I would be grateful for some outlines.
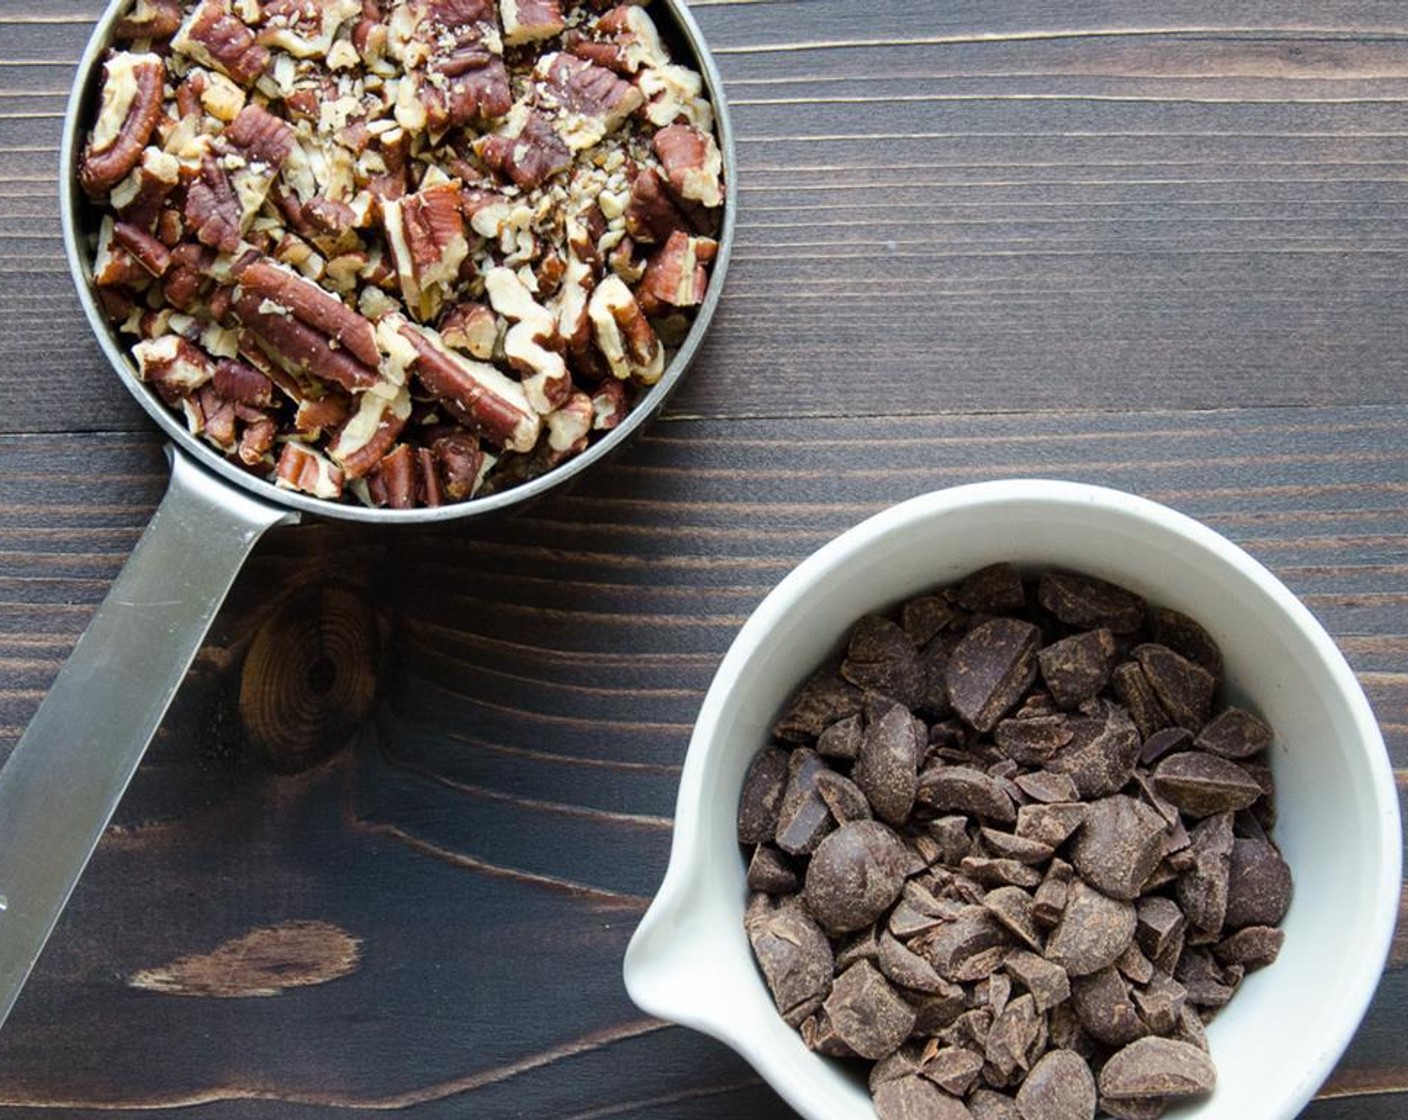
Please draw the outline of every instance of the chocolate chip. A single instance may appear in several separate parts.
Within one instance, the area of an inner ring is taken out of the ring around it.
[[[1034,868],[1015,860],[970,856],[961,860],[960,869],[973,880],[985,886],[998,887],[1007,885],[1032,888],[1038,886],[1042,879],[1042,874]]]
[[[1229,894],[1231,859],[1234,844],[1230,813],[1221,813],[1203,820],[1190,832],[1189,867],[1178,879],[1175,890],[1178,904],[1191,924],[1204,931],[1217,931],[1224,924]]]
[[[775,898],[759,893],[750,903],[745,918],[745,927],[754,953],[779,1012],[791,1025],[796,1026],[819,1007],[832,987],[833,954],[827,937],[794,897]]]
[[[1209,1057],[1195,1046],[1171,1039],[1150,1036],[1132,1043],[1113,1055],[1102,1068],[1099,1079],[1099,1090],[1102,1097],[1114,1100],[1154,1096],[1181,1097],[1210,1093],[1216,1082],[1216,1071]]]
[[[1071,885],[1065,909],[1046,946],[1045,957],[1065,968],[1071,977],[1086,975],[1113,963],[1133,938],[1136,924],[1136,912],[1132,903],[1111,898],[1077,879]]]
[[[1023,949],[1017,949],[1008,953],[1004,960],[1003,966],[1007,973],[1023,986],[1033,997],[1037,1011],[1045,1013],[1070,997],[1070,980],[1065,970],[1036,953]]]
[[[842,825],[824,839],[814,853],[807,869],[803,894],[808,909],[824,927],[833,932],[846,932],[861,929],[877,920],[898,898],[903,887],[908,858],[905,846],[889,828],[877,821],[857,821]]]
[[[987,1036],[984,1057],[1005,1081],[1017,1069],[1027,1070],[1036,1058],[1035,1045],[1043,1032],[1033,998],[1030,993],[1010,1001],[995,1018]]]
[[[1260,926],[1274,926],[1280,923],[1289,907],[1292,893],[1291,871],[1273,844],[1265,840],[1235,839],[1232,845],[1225,922],[1229,927]]]
[[[870,961],[860,961],[850,967],[836,979],[824,1003],[825,1010],[834,1031],[858,1056],[878,1061],[896,1051],[909,1035],[915,1020],[915,1012],[894,990]]]
[[[1223,670],[1222,656],[1216,643],[1204,627],[1188,616],[1167,608],[1154,607],[1150,610],[1148,618],[1151,634],[1155,642],[1167,646],[1184,657],[1200,665],[1216,679],[1221,679]]]
[[[974,1120],[1023,1120],[1014,1099],[1006,1094],[985,1088],[976,1089],[967,1102]]]
[[[1136,942],[1147,955],[1156,959],[1163,955],[1166,948],[1180,936],[1186,923],[1183,913],[1174,901],[1162,896],[1152,895],[1138,900],[1137,911]]]
[[[1188,749],[1193,744],[1193,736],[1188,730],[1180,727],[1166,727],[1145,738],[1138,761],[1143,766],[1153,765],[1168,754]]]
[[[1002,720],[994,727],[993,738],[999,750],[1009,759],[1022,764],[1042,764],[1073,739],[1073,735],[1064,716],[1054,715],[1025,718],[1011,718]]]
[[[931,963],[939,974],[949,980],[960,980],[966,966],[974,957],[995,948],[1006,949],[1012,945],[1012,934],[982,905],[971,905],[965,907],[953,920],[943,925],[925,938],[925,950]]]
[[[1047,572],[1041,576],[1038,586],[1038,602],[1065,624],[1084,630],[1106,628],[1117,634],[1134,633],[1144,621],[1145,603],[1140,597],[1125,589],[1088,575],[1068,572]]]
[[[1022,611],[1027,603],[1020,572],[1010,563],[997,563],[973,572],[958,585],[954,593],[954,601],[963,609],[980,614],[1002,614]]]
[[[1063,860],[1053,859],[1045,878],[1035,894],[1032,911],[1034,920],[1040,927],[1048,929],[1054,927],[1060,919],[1068,900],[1069,886],[1073,879],[1073,868]]]
[[[971,814],[997,823],[1010,824],[1016,820],[1017,811],[1012,799],[1000,782],[981,771],[968,767],[939,764],[929,766],[919,775],[916,797],[919,802],[936,810]]]
[[[1115,967],[1106,967],[1092,974],[1075,978],[1071,981],[1073,1005],[1082,1026],[1090,1036],[1110,1046],[1123,1046],[1147,1034],[1148,1029],[1132,1001],[1128,984]]]
[[[1264,967],[1274,962],[1284,942],[1285,935],[1283,929],[1266,926],[1246,926],[1213,946],[1214,955],[1220,963],[1242,965],[1249,971]]]
[[[1070,636],[1045,647],[1038,652],[1038,665],[1044,683],[1053,701],[1058,708],[1073,709],[1098,695],[1109,681],[1116,648],[1114,636],[1109,629],[1101,628]]]
[[[1089,803],[1085,819],[1070,847],[1070,859],[1077,872],[1090,884],[1111,897],[1127,900],[1138,898],[1143,885],[1163,856],[1166,824],[1162,816],[1144,804],[1124,795],[1114,795]]]
[[[949,1046],[940,1049],[924,1062],[919,1071],[920,1075],[956,1097],[963,1097],[974,1087],[984,1064],[983,1056],[968,1048],[956,1046]]]
[[[798,748],[788,757],[788,779],[779,808],[775,839],[778,847],[791,854],[805,854],[813,852],[834,826],[834,821],[816,786],[817,777],[829,769],[824,760],[809,748]]]
[[[1128,714],[1122,709],[1105,701],[1092,701],[1091,714],[1071,718],[1068,725],[1073,734],[1072,741],[1045,764],[1047,769],[1071,776],[1081,796],[1087,798],[1101,797],[1118,791],[1131,779],[1140,750],[1139,734]]]
[[[990,828],[985,827],[980,830],[980,836],[986,849],[996,857],[1015,860],[1023,864],[1038,865],[1046,863],[1054,853],[1054,847],[1043,842]]]
[[[853,761],[858,755],[862,737],[862,718],[859,713],[834,722],[823,730],[817,739],[816,750],[822,757],[844,761]]]
[[[1111,686],[1117,698],[1127,709],[1142,739],[1147,739],[1170,724],[1170,718],[1160,702],[1153,687],[1138,662],[1131,660],[1116,667],[1111,676]]]
[[[949,986],[937,973],[927,959],[913,952],[888,932],[882,932],[878,935],[878,949],[877,962],[880,969],[890,981],[902,988],[929,993],[942,992]]]
[[[858,1057],[850,1046],[838,1035],[826,1011],[822,1008],[802,1022],[799,1029],[804,1045],[809,1049],[829,1056],[843,1058],[853,1058]]]
[[[1150,643],[1135,648],[1133,654],[1163,708],[1174,722],[1195,732],[1207,721],[1217,681],[1205,668],[1162,645]]]
[[[1090,1120],[1094,1117],[1097,1100],[1096,1084],[1086,1060],[1071,1050],[1050,1050],[1033,1067],[1016,1094],[1016,1104],[1022,1120]]]
[[[765,845],[759,845],[751,858],[746,877],[747,886],[752,890],[773,894],[792,894],[799,889],[800,879],[786,856],[775,848]]]
[[[1069,774],[1063,774],[1045,770],[1037,770],[1016,776],[1014,781],[1020,790],[1034,801],[1046,803],[1075,801],[1080,795]]]
[[[1041,936],[1033,917],[1033,899],[1027,892],[1016,886],[1001,886],[985,894],[982,905],[988,910],[1018,939],[1033,949],[1041,951]]]
[[[897,703],[890,705],[871,721],[862,739],[852,778],[868,801],[876,817],[892,825],[901,825],[907,820],[913,807],[917,785],[917,767],[924,745],[924,737],[909,710]]]
[[[1190,816],[1203,817],[1218,813],[1245,808],[1262,796],[1261,786],[1248,772],[1236,763],[1198,751],[1189,751],[1167,756],[1154,770],[1153,783],[1158,794]]]
[[[1177,1028],[1179,1017],[1186,1001],[1187,991],[1182,985],[1165,972],[1155,972],[1145,986],[1132,990],[1132,998],[1150,1032],[1167,1036]]]
[[[1244,970],[1238,965],[1220,965],[1205,948],[1188,948],[1181,957],[1175,970],[1175,978],[1187,989],[1187,1002],[1202,1008],[1217,1008],[1222,1006],[1231,998]]]
[[[900,624],[916,648],[923,648],[942,632],[960,623],[966,616],[940,596],[927,595],[910,599],[903,604],[900,611]]]
[[[779,811],[788,777],[788,753],[775,748],[765,748],[755,756],[746,773],[740,798],[737,826],[738,839],[741,844],[750,845],[772,840],[775,834]]]
[[[1121,1100],[1113,1100],[1105,1099],[1101,1101],[1102,1112],[1114,1120],[1160,1120],[1168,1106],[1167,1099],[1160,1097],[1149,1097],[1145,1098],[1129,1098]]]
[[[1250,758],[1269,747],[1273,736],[1270,727],[1255,715],[1241,708],[1229,707],[1217,715],[1200,730],[1194,744],[1197,748],[1226,759],[1239,760]]]
[[[954,709],[969,725],[982,732],[990,731],[1005,712],[1016,704],[1036,676],[1035,656],[1040,636],[1036,626],[1011,618],[994,618],[970,630],[954,648],[948,660],[945,677],[949,698]]]
[[[870,805],[862,791],[854,782],[835,772],[829,770],[818,774],[815,780],[817,791],[837,824],[845,824],[851,821],[872,819]]]
[[[820,671],[808,680],[793,698],[787,710],[774,726],[773,733],[778,740],[794,743],[804,743],[815,739],[832,723],[860,713],[862,706],[862,691],[845,681],[832,667]]]
[[[1079,802],[1026,805],[1018,809],[1015,830],[1017,836],[1049,845],[1054,849],[1063,844],[1085,821],[1089,806]]]
[[[859,688],[886,696],[908,707],[917,706],[924,690],[925,681],[918,651],[908,634],[894,622],[879,616],[866,616],[855,626],[840,671],[843,677]]]
[[[973,1120],[973,1115],[961,1101],[945,1093],[931,1082],[915,1074],[882,1084],[874,1093],[874,1105],[878,1120]]]

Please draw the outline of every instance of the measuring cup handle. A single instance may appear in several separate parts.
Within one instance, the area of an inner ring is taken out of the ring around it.
[[[179,452],[172,451],[172,480],[161,504],[0,774],[0,1025],[4,1021],[162,719],[246,556],[268,527],[296,521],[299,515],[248,496],[206,474]]]

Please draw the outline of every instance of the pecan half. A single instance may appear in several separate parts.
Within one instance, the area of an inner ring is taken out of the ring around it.
[[[423,321],[436,317],[469,252],[462,210],[459,182],[451,180],[395,200],[384,200],[382,206],[383,224],[402,293],[408,308],[415,317]]]
[[[293,441],[284,444],[277,463],[275,478],[275,485],[281,488],[297,490],[319,498],[334,499],[341,496],[344,482],[343,471],[318,451]]]
[[[116,40],[129,41],[138,39],[163,40],[173,35],[181,24],[181,0],[136,0],[131,10],[114,24],[113,35]]]
[[[605,13],[585,29],[570,33],[566,43],[573,54],[622,74],[635,74],[644,66],[657,66],[666,63],[665,53],[654,23],[642,8],[632,4],[622,4]]]
[[[410,395],[402,386],[390,396],[384,396],[378,389],[361,394],[357,409],[334,435],[327,447],[327,454],[341,466],[347,478],[358,478],[367,474],[392,448],[409,418],[411,409]]]
[[[522,389],[533,408],[540,414],[551,414],[566,398],[571,388],[571,378],[562,355],[544,346],[542,342],[555,340],[556,320],[552,313],[536,302],[517,274],[511,269],[500,266],[489,270],[484,277],[485,289],[494,310],[514,323],[504,336],[504,353],[510,364],[527,376],[522,383]]]
[[[128,252],[149,273],[156,278],[162,276],[169,267],[171,259],[170,252],[164,244],[143,229],[125,222],[116,222],[113,227],[113,235],[115,242]]]
[[[246,363],[230,359],[220,359],[215,364],[212,380],[216,390],[224,399],[262,409],[266,409],[273,406],[273,382],[263,373]]]
[[[218,70],[242,85],[249,86],[264,72],[270,61],[270,52],[256,41],[255,33],[232,12],[228,0],[200,0],[172,41],[173,49],[204,65]]]
[[[709,238],[695,238],[678,231],[671,235],[667,243],[650,257],[636,294],[646,315],[658,316],[667,312],[667,308],[683,308],[696,306],[702,302],[707,289],[707,264],[717,253],[718,243]]]
[[[242,109],[222,134],[222,147],[236,152],[248,163],[262,163],[276,170],[282,167],[295,146],[295,130],[290,124],[276,117],[263,107],[251,104]]]
[[[672,187],[681,198],[712,208],[722,205],[723,193],[721,181],[722,167],[721,155],[712,135],[684,123],[675,123],[655,133],[653,144]]]
[[[199,241],[223,253],[233,253],[238,249],[242,239],[243,209],[227,174],[216,156],[208,153],[202,160],[198,177],[189,184],[186,193],[184,215],[187,224],[194,232]]]
[[[563,31],[565,24],[559,0],[499,0],[499,13],[503,28],[503,42],[510,47],[550,38]]]
[[[514,184],[525,190],[535,189],[550,177],[567,169],[571,163],[571,150],[546,117],[537,110],[519,104],[514,110],[501,131],[482,137],[474,143],[474,150],[496,174],[507,176]]]
[[[301,321],[287,308],[247,289],[235,297],[233,308],[235,316],[256,338],[262,350],[276,363],[289,372],[298,375],[309,375],[333,382],[349,390],[365,389],[379,381],[377,373],[313,327]]]
[[[453,414],[502,449],[527,452],[536,444],[542,426],[522,387],[493,366],[457,355],[432,329],[412,325],[393,312],[377,322],[378,339],[392,362],[415,374],[423,386]]]
[[[122,180],[136,167],[161,115],[165,70],[162,60],[157,55],[118,52],[104,63],[104,75],[97,119],[79,162],[79,182],[90,197],[101,197]]]
[[[572,150],[583,150],[598,144],[603,137],[618,128],[624,120],[643,103],[640,91],[610,71],[572,54],[558,52],[543,56],[533,72],[540,83],[540,104],[558,111],[560,117],[559,132]]]
[[[614,376],[621,379],[633,377],[645,384],[654,384],[662,375],[664,367],[664,352],[635,297],[620,278],[613,275],[608,277],[597,286],[589,300],[588,312],[593,325],[597,346],[606,359]]]
[[[237,275],[240,289],[255,296],[271,305],[263,309],[288,314],[316,330],[373,371],[381,361],[372,324],[318,285],[284,268],[266,261],[256,261],[239,268]]]

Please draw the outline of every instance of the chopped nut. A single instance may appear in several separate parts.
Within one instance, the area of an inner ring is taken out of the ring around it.
[[[642,307],[648,315],[659,315],[668,307],[681,308],[696,306],[702,302],[707,288],[707,270],[704,263],[712,259],[717,250],[717,243],[708,238],[694,238],[676,230],[664,246],[650,257],[637,293]]]
[[[263,74],[270,61],[270,52],[256,41],[255,34],[231,10],[228,0],[200,0],[172,41],[174,50],[223,73],[243,86],[249,86]]]
[[[510,178],[514,184],[526,190],[533,189],[571,165],[571,151],[543,114],[525,106],[517,106],[501,131],[482,137],[474,143],[475,151],[491,169]]]
[[[402,292],[408,309],[421,321],[433,319],[438,313],[469,251],[460,203],[459,183],[451,181],[400,198],[383,202],[383,223]]]
[[[341,496],[344,480],[343,471],[317,451],[297,442],[289,442],[284,444],[277,463],[275,484],[282,488],[301,491],[320,498],[332,499]]]
[[[593,325],[596,342],[615,376],[622,379],[633,377],[646,384],[656,383],[663,372],[663,350],[633,294],[618,277],[611,276],[598,285],[588,302],[588,313]]]
[[[215,364],[199,347],[176,335],[165,335],[159,338],[138,342],[133,348],[133,355],[137,359],[140,378],[156,387],[168,401],[188,394],[210,381],[215,371]]]
[[[624,120],[642,104],[643,97],[637,89],[608,70],[571,54],[557,53],[544,56],[537,64],[534,73],[539,82],[542,105],[557,110],[561,120],[561,135],[571,150],[580,151],[592,147],[621,125]]]
[[[562,405],[571,387],[570,375],[561,354],[543,347],[542,340],[555,337],[556,322],[552,313],[534,301],[531,294],[512,270],[497,266],[484,275],[485,288],[494,310],[514,322],[504,337],[504,355],[515,368],[530,375],[523,383],[523,390],[536,412],[547,415]]]
[[[256,37],[262,46],[284,50],[297,58],[314,58],[327,56],[340,26],[362,14],[361,0],[262,0],[262,27]]]
[[[565,24],[559,0],[499,0],[499,12],[503,27],[503,41],[508,47],[550,38],[563,31]]]
[[[723,201],[721,178],[722,168],[721,155],[712,135],[684,123],[676,123],[657,132],[652,143],[671,185],[680,197],[707,207],[719,207]]]
[[[116,40],[127,41],[140,39],[163,40],[174,34],[181,24],[181,0],[136,0],[131,11],[114,25],[113,35]]]
[[[443,318],[439,327],[442,338],[448,345],[467,352],[473,357],[488,361],[493,355],[499,338],[499,325],[494,313],[483,303],[469,301],[455,306]]]
[[[113,225],[113,238],[125,250],[148,272],[155,277],[163,276],[170,264],[170,252],[161,242],[140,228],[124,222],[118,222]]]

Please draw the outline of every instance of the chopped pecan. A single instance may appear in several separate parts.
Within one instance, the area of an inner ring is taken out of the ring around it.
[[[579,390],[573,390],[561,406],[544,418],[548,433],[548,446],[554,451],[565,455],[578,453],[586,448],[590,433],[594,428],[595,412],[592,398]]]
[[[460,185],[452,180],[422,190],[398,200],[384,200],[382,205],[383,223],[403,296],[411,313],[422,321],[434,318],[438,313],[469,252],[461,206]]]
[[[625,212],[625,227],[630,236],[636,240],[645,243],[665,242],[675,231],[704,232],[706,225],[675,199],[655,170],[647,168],[641,171],[634,180]]]
[[[205,80],[199,94],[199,106],[216,119],[228,124],[237,118],[246,105],[246,92],[238,84],[215,71],[197,71],[192,73],[192,78],[200,74]],[[181,90],[178,90],[178,105],[180,101]],[[182,107],[183,116],[187,110]]]
[[[314,328],[295,317],[291,311],[247,289],[235,298],[233,307],[235,316],[255,337],[266,354],[287,371],[299,375],[312,375],[337,384],[349,390],[366,389],[378,381],[376,372]]]
[[[534,189],[552,176],[566,170],[571,164],[572,155],[567,143],[559,136],[546,116],[534,109],[519,104],[500,131],[480,138],[474,145],[475,151],[494,172],[509,179],[524,191]]]
[[[430,328],[414,326],[393,312],[378,322],[378,338],[392,362],[415,374],[431,394],[443,402],[449,411],[499,447],[516,451],[529,451],[537,441],[542,425],[521,386],[491,365],[459,356]]]
[[[658,66],[666,61],[664,50],[654,23],[643,9],[634,5],[622,4],[601,15],[587,30],[592,37],[588,38],[581,30],[569,34],[566,45],[573,54],[622,74],[635,74],[644,66]]]
[[[125,222],[116,222],[113,227],[113,235],[115,242],[128,252],[148,273],[155,277],[161,277],[169,267],[171,259],[170,252],[164,244],[150,234],[138,227]]]
[[[357,409],[334,435],[327,448],[328,455],[341,466],[347,479],[363,477],[383,458],[396,442],[410,414],[411,406],[409,394],[403,386],[387,397],[377,390],[361,393]]]
[[[113,188],[109,196],[109,202],[122,220],[145,230],[152,231],[158,223],[165,201],[180,181],[180,162],[155,147],[148,147],[141,153],[140,162],[129,175]]]
[[[415,0],[396,10],[391,25],[390,48],[411,72],[401,81],[395,117],[407,130],[420,131],[428,126],[434,132],[500,116],[508,111],[513,101],[507,72],[498,49],[498,29],[491,0]]]
[[[349,396],[339,391],[331,391],[319,398],[305,397],[299,400],[295,413],[294,426],[298,432],[315,436],[326,430],[334,429],[344,422],[350,413],[351,406]]]
[[[489,270],[484,276],[485,288],[493,309],[515,323],[504,336],[504,355],[514,368],[528,375],[522,383],[523,390],[534,409],[541,414],[549,414],[562,404],[571,388],[571,379],[562,355],[544,346],[542,342],[555,340],[556,322],[553,314],[536,302],[517,274],[513,270],[500,266]]]
[[[707,289],[707,265],[717,253],[718,244],[711,239],[691,237],[677,230],[665,244],[650,257],[641,282],[635,292],[646,315],[657,316],[666,313],[668,307],[681,308],[696,306],[702,302]]]
[[[567,145],[574,150],[583,150],[598,144],[603,137],[613,131],[642,104],[642,95],[634,86],[624,81],[611,71],[568,53],[559,52],[543,56],[533,71],[541,84],[540,101],[544,106],[556,108],[560,114],[559,130]]]
[[[243,213],[241,203],[224,169],[215,155],[207,154],[202,160],[199,176],[187,187],[184,212],[186,222],[201,242],[223,253],[232,253],[237,250],[242,239]]]
[[[120,182],[136,167],[161,115],[165,70],[162,60],[157,55],[118,52],[105,62],[100,104],[97,120],[79,161],[79,179],[89,197],[101,197]]]
[[[472,496],[480,483],[486,465],[486,456],[474,437],[463,431],[453,431],[433,440],[430,446],[437,467],[443,495],[452,501],[462,501]]]
[[[237,451],[238,458],[248,466],[253,467],[264,462],[272,448],[278,431],[274,418],[264,416],[247,424],[241,437]]]
[[[261,106],[251,104],[244,107],[226,129],[222,136],[222,146],[235,151],[247,162],[264,164],[276,170],[282,167],[295,146],[295,130],[290,124],[276,117]]]
[[[607,361],[614,376],[621,379],[633,377],[645,384],[654,384],[663,374],[665,353],[634,296],[621,279],[613,275],[602,281],[593,292],[588,304],[588,312],[592,322],[597,346]]]
[[[246,363],[231,359],[220,359],[215,363],[212,380],[216,391],[226,400],[262,409],[271,407],[273,403],[273,383],[266,375]]]
[[[478,359],[487,360],[492,357],[498,340],[499,328],[498,320],[488,306],[480,302],[469,301],[456,305],[442,318],[439,329],[442,338],[449,345],[466,352]]]
[[[173,49],[204,65],[218,70],[242,85],[249,86],[262,75],[270,61],[270,52],[256,41],[255,33],[232,12],[228,0],[200,0],[172,41]]]
[[[335,464],[315,450],[305,445],[291,441],[284,444],[276,465],[275,484],[281,488],[297,490],[320,498],[333,499],[341,496],[344,480],[343,472]]]
[[[139,39],[160,40],[167,39],[175,33],[181,22],[181,0],[136,0],[131,10],[114,24],[113,35],[117,41],[130,41]]]
[[[301,213],[315,231],[326,234],[338,235],[346,232],[356,225],[357,215],[351,206],[342,201],[318,197],[311,199],[301,207]]]
[[[238,270],[238,281],[241,289],[267,302],[263,310],[289,314],[325,336],[373,371],[379,363],[380,357],[372,324],[318,285],[284,268],[266,261],[255,261]]]
[[[142,340],[135,344],[132,352],[138,363],[138,375],[140,379],[154,386],[169,403],[198,389],[211,380],[215,371],[215,362],[200,347],[177,335],[164,335],[158,338]]]
[[[343,24],[362,15],[361,0],[262,0],[262,24],[256,38],[262,46],[283,50],[298,58],[318,58],[327,56],[337,33]]]
[[[93,269],[94,284],[104,288],[142,288],[150,281],[150,274],[125,247],[120,244],[116,235],[116,224],[109,218],[105,218],[101,224]]]
[[[591,397],[593,408],[593,429],[598,430],[611,430],[618,426],[625,417],[629,409],[629,404],[625,384],[613,378],[609,378],[602,381],[593,391]]]
[[[702,129],[713,130],[713,112],[709,102],[702,97],[702,79],[693,71],[675,64],[663,63],[658,65],[643,67],[636,77],[635,84],[646,100],[642,115],[651,123],[661,128],[681,119]]]
[[[503,40],[506,45],[514,46],[550,38],[564,31],[565,23],[559,0],[499,0],[499,12],[503,28]]]
[[[417,458],[411,446],[401,443],[384,456],[368,476],[368,490],[374,504],[395,509],[413,508],[417,503]]]
[[[670,184],[681,198],[712,208],[722,205],[723,195],[721,182],[722,164],[720,152],[712,135],[685,123],[675,123],[654,134],[653,146],[664,168]]]

